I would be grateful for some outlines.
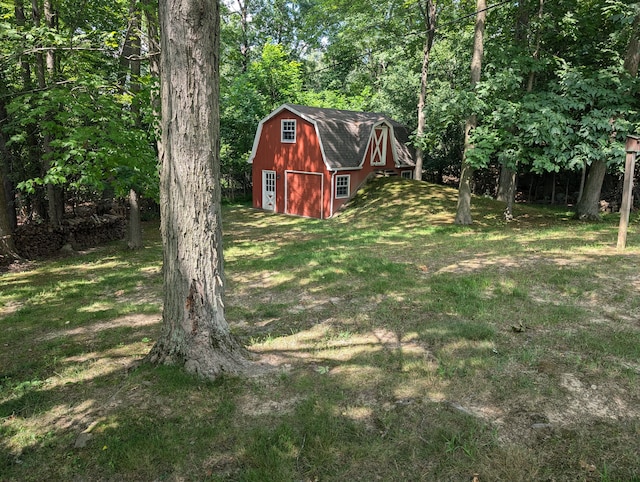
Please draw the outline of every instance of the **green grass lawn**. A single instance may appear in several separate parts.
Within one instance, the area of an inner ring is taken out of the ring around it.
[[[0,480],[39,480],[428,481],[509,481],[640,481],[640,239],[638,217],[633,215],[626,252],[616,252],[617,216],[610,215],[596,225],[573,221],[569,211],[517,205],[513,223],[501,221],[502,205],[487,198],[473,199],[474,226],[454,226],[456,190],[412,181],[382,181],[366,188],[338,218],[322,221],[271,214],[240,206],[226,206],[223,211],[227,287],[226,316],[232,330],[253,353],[256,363],[271,367],[258,376],[207,381],[192,378],[176,368],[138,365],[158,336],[161,319],[161,246],[157,224],[145,227],[146,249],[131,253],[119,242],[66,258],[36,262],[0,277]]]

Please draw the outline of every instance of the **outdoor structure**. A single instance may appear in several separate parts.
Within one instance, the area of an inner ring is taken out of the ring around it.
[[[413,151],[408,145],[408,129],[383,114],[359,112],[284,104],[260,121],[249,161],[252,165],[253,189],[253,207],[275,212],[324,219],[333,216],[367,179],[376,175],[396,175],[411,179],[415,164]]]

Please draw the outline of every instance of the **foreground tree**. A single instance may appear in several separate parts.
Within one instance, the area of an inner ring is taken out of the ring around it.
[[[248,367],[245,350],[231,335],[224,316],[223,302],[224,280],[223,268],[219,173],[219,4],[217,0],[160,0],[161,49],[161,64],[162,136],[160,156],[161,164],[161,224],[164,258],[164,305],[162,334],[146,359],[154,363],[181,364],[189,372],[212,379],[223,373],[239,373]]]

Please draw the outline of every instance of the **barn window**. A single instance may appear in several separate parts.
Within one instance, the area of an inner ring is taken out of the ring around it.
[[[281,121],[281,142],[288,143],[296,143],[296,120],[291,120],[287,119]]]
[[[401,173],[401,177],[404,179],[412,179],[412,171],[406,170],[408,171],[402,171]]]
[[[345,198],[349,197],[350,187],[350,175],[337,175],[336,178],[336,198]]]

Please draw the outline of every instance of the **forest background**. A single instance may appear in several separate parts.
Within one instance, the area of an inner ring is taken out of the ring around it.
[[[384,112],[416,131],[422,72],[426,74],[423,133],[413,135],[414,146],[424,152],[423,179],[440,183],[458,183],[463,150],[465,120],[474,114],[477,120],[467,159],[474,168],[473,191],[508,201],[514,199],[575,205],[580,218],[598,219],[603,181],[610,209],[618,209],[625,136],[635,132],[639,119],[637,70],[640,57],[640,4],[611,0],[531,0],[488,4],[481,81],[471,88],[469,72],[477,4],[471,1],[389,0],[382,2],[331,0],[225,0],[221,12],[221,181],[227,197],[250,195],[250,167],[247,163],[258,121],[284,102],[324,107]],[[138,209],[138,197],[157,199],[157,96],[159,64],[157,3],[147,0],[92,1],[68,0],[0,1],[0,151],[2,183],[0,224],[4,232],[14,230],[18,219],[42,220],[58,226],[68,205],[76,206],[88,200],[126,198]]]

